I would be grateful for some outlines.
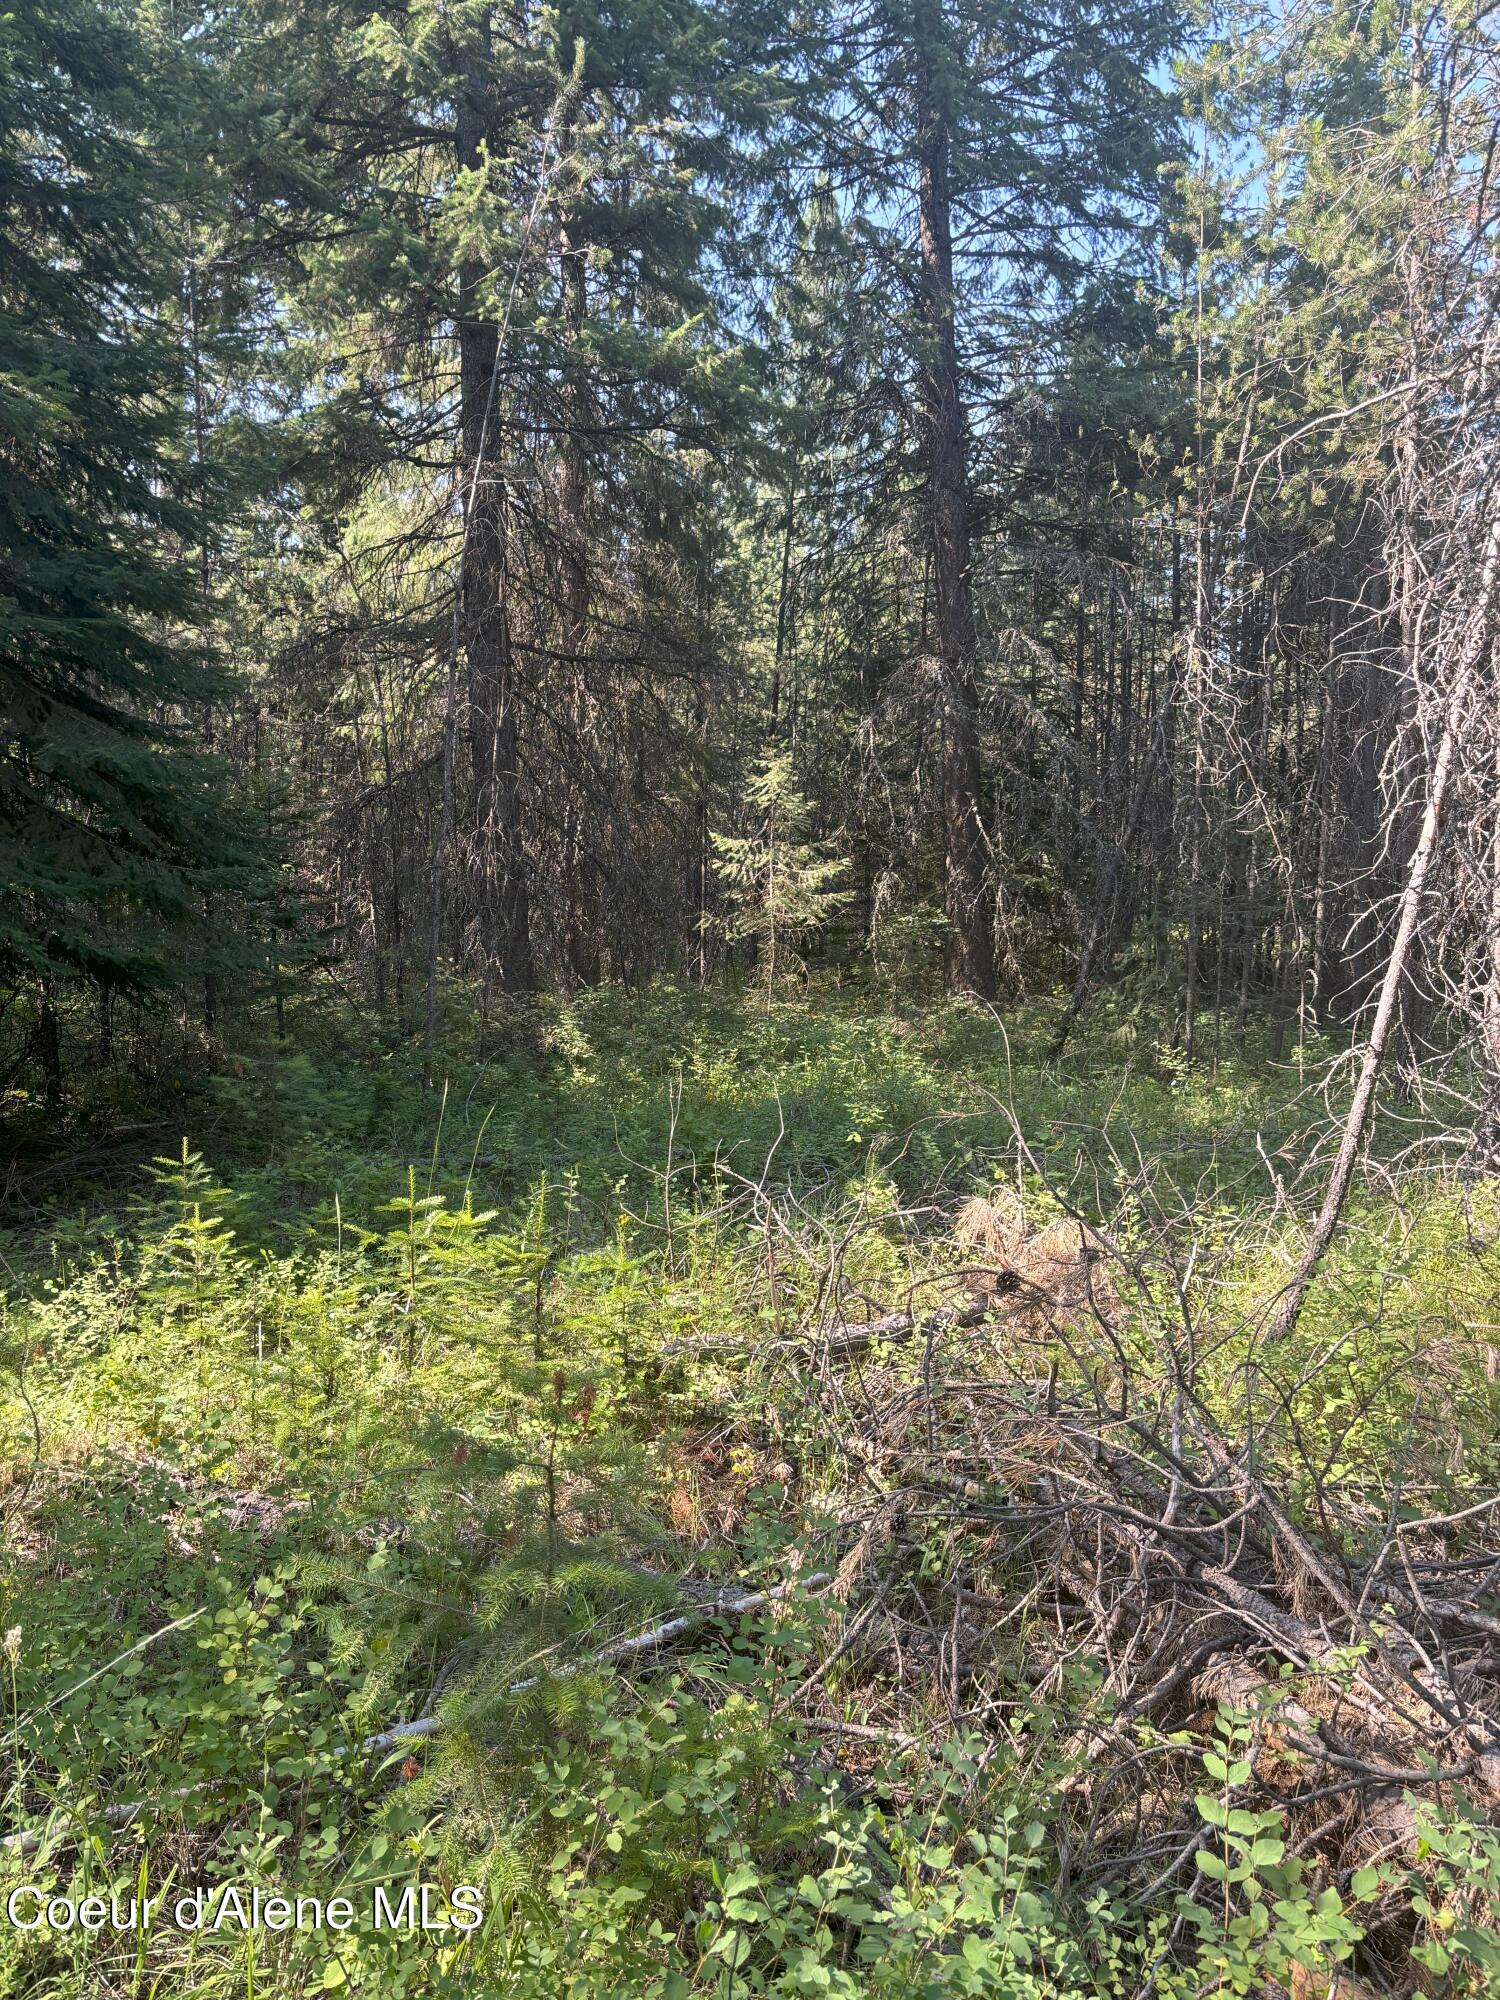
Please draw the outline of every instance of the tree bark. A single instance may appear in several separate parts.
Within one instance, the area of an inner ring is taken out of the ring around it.
[[[790,573],[799,469],[799,461],[794,457],[788,485],[783,521],[772,676],[770,694],[770,734],[774,740],[779,727],[783,670],[789,634]]]
[[[917,23],[919,222],[923,348],[920,383],[942,693],[942,744],[946,941],[945,970],[947,989],[991,998],[995,985],[981,805],[981,754],[976,680],[977,630],[973,599],[971,523],[962,399],[955,328],[950,173],[951,133],[934,47],[937,31],[935,9],[924,7]]]
[[[1265,1338],[1272,1347],[1286,1338],[1296,1326],[1309,1285],[1333,1238],[1374,1104],[1375,1088],[1418,931],[1430,867],[1436,850],[1453,769],[1457,734],[1475,660],[1488,640],[1500,571],[1500,523],[1498,519],[1489,530],[1484,564],[1476,598],[1468,656],[1457,663],[1430,778],[1425,805],[1398,906],[1395,930],[1356,1084],[1324,1201],[1287,1289],[1269,1323]]]
[[[1484,1141],[1490,1160],[1500,1157],[1500,744],[1493,751],[1493,794],[1497,804],[1490,846],[1490,874],[1488,956],[1488,975],[1483,998],[1483,1047],[1486,1090],[1486,1127]]]
[[[1072,1030],[1086,1005],[1097,970],[1106,962],[1116,934],[1121,887],[1166,742],[1165,719],[1170,699],[1158,708],[1151,745],[1142,762],[1123,828],[1113,848],[1096,896],[1090,926],[1083,946],[1070,1002],[1053,1036],[1049,1052],[1055,1060],[1063,1054]]]
[[[560,577],[559,663],[563,704],[573,741],[581,756],[589,729],[589,697],[584,656],[593,599],[589,570],[590,526],[590,484],[585,442],[589,411],[583,345],[588,306],[587,255],[575,202],[564,199],[558,214],[558,265],[560,298],[567,345],[567,373],[562,392],[563,433],[560,488]],[[569,785],[564,806],[563,881],[568,903],[566,951],[571,974],[585,985],[601,977],[580,791]],[[561,133],[560,150],[566,155],[572,144],[571,120]]]
[[[54,1109],[60,1106],[64,1096],[60,1025],[54,1002],[54,983],[50,973],[42,976],[39,983],[36,1022],[36,1043],[43,1080],[45,1103]]]
[[[474,804],[473,836],[478,928],[486,975],[508,991],[528,991],[533,984],[528,885],[522,836],[519,779],[520,734],[515,663],[508,595],[507,502],[490,415],[498,345],[497,325],[475,316],[484,267],[467,259],[458,269],[461,420],[465,487],[470,496],[462,614]],[[492,24],[487,14],[479,28],[478,45],[464,67],[455,138],[460,168],[475,171],[499,138],[492,60]]]

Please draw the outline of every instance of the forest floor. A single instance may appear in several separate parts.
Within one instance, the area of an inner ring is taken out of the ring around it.
[[[1044,1055],[1055,1009],[911,1009],[836,991],[761,1007],[662,987],[590,994],[454,1036],[430,1085],[412,1042],[304,999],[282,1040],[257,1028],[174,1098],[76,1100],[66,1159],[22,1143],[3,1209],[2,1880],[63,1898],[161,1899],[149,1929],[65,1927],[25,1895],[0,1930],[0,1995],[370,1995],[1101,1994],[1320,1991],[1483,1992],[1500,1971],[1495,1503],[1500,1493],[1500,1209],[1493,1184],[1464,1179],[1411,1104],[1392,1105],[1340,1236],[1291,1340],[1268,1352],[1257,1330],[1291,1266],[1339,1102],[1327,1046],[1228,1033],[1190,1069],[1147,1014],[1105,1004],[1059,1063]],[[222,1887],[319,1900],[246,1928]],[[380,1921],[423,1883],[440,1929]]]

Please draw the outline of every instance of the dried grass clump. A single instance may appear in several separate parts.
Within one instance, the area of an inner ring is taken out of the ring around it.
[[[963,1204],[955,1218],[953,1234],[958,1246],[981,1260],[1009,1264],[1020,1255],[1026,1239],[1026,1219],[1023,1205],[1014,1191],[998,1185],[986,1196],[972,1197]]]
[[[981,1267],[965,1274],[967,1297],[986,1305],[995,1324],[1016,1339],[1045,1340],[1089,1322],[1116,1323],[1121,1307],[1120,1294],[1110,1273],[1108,1246],[1097,1232],[1077,1219],[1063,1216],[1028,1236],[1024,1209],[1018,1197],[1005,1188],[965,1202],[953,1221],[955,1244]]]
[[[1083,1311],[1113,1324],[1121,1308],[1120,1294],[1110,1271],[1110,1253],[1102,1237],[1089,1226],[1072,1218],[1062,1218],[1046,1227],[1024,1245],[1017,1263],[1017,1274],[1034,1298],[1041,1293],[1052,1307],[1071,1316]]]

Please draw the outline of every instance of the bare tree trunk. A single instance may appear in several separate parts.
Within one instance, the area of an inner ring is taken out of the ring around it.
[[[60,1025],[54,1002],[54,984],[50,972],[40,978],[38,990],[36,1028],[36,1042],[43,1081],[45,1102],[54,1109],[61,1105],[64,1095]]]
[[[926,6],[917,24],[919,216],[924,344],[920,382],[939,650],[942,673],[943,810],[945,855],[946,977],[948,988],[990,998],[995,988],[981,805],[981,756],[976,678],[977,632],[973,600],[971,529],[964,428],[954,314],[949,121],[932,46],[937,30],[936,10]]]
[[[790,628],[790,575],[799,467],[795,458],[789,480],[784,514],[777,605],[774,653],[770,697],[770,732],[775,737],[779,726],[783,669]]]
[[[508,594],[507,499],[492,438],[488,469],[483,462],[498,354],[498,326],[475,317],[475,299],[485,274],[482,265],[466,260],[459,269],[459,330],[462,440],[469,509],[463,615],[470,748],[474,791],[474,860],[480,941],[487,975],[508,991],[526,991],[533,985],[526,864],[522,842],[519,773],[520,737],[516,677]],[[473,172],[500,138],[491,59],[493,26],[487,16],[480,30],[480,46],[465,67],[457,119],[457,152],[460,166]]]
[[[691,977],[700,988],[707,984],[709,968],[708,945],[709,915],[710,855],[708,776],[707,700],[701,684],[696,693],[694,708],[694,740],[698,759],[693,808],[693,840],[689,885],[689,926],[686,959]]]
[[[1396,926],[1355,1088],[1323,1204],[1289,1284],[1267,1328],[1266,1338],[1273,1344],[1285,1338],[1296,1325],[1310,1282],[1327,1250],[1337,1226],[1374,1103],[1375,1088],[1417,935],[1427,881],[1437,844],[1454,763],[1456,740],[1473,666],[1487,640],[1500,564],[1500,519],[1489,527],[1485,558],[1464,658],[1457,663],[1447,700],[1425,806],[1398,907]]]
[[[1165,718],[1169,702],[1164,702],[1158,709],[1151,745],[1142,762],[1125,822],[1100,884],[1068,1006],[1054,1034],[1049,1053],[1059,1058],[1085,1006],[1095,977],[1114,949],[1121,884],[1165,746]]]
[[[189,353],[189,378],[196,494],[200,515],[198,545],[198,576],[202,615],[207,617],[211,600],[212,558],[208,536],[209,504],[206,447],[207,421],[197,259],[191,224],[186,247],[184,297]],[[216,1034],[220,1015],[219,976],[210,968],[203,975],[203,1024],[208,1035]],[[202,722],[202,747],[211,752],[216,746],[213,702],[204,703]],[[215,925],[215,905],[212,895],[204,896],[203,916],[210,935]]]
[[[1195,1058],[1199,976],[1202,941],[1202,888],[1206,762],[1204,738],[1204,705],[1213,644],[1213,585],[1211,577],[1211,513],[1206,426],[1205,317],[1204,274],[1207,250],[1206,186],[1209,167],[1209,133],[1205,117],[1200,170],[1204,186],[1199,197],[1195,291],[1194,598],[1188,645],[1186,682],[1192,718],[1191,780],[1188,804],[1187,863],[1188,880],[1183,1005],[1183,1051],[1188,1064]]]
[[[590,476],[585,442],[589,415],[583,339],[587,315],[587,249],[576,213],[582,191],[561,204],[558,221],[558,268],[563,320],[567,339],[567,374],[562,393],[564,430],[560,482],[560,523],[561,603],[558,650],[563,706],[573,741],[582,757],[588,741],[590,712],[585,653],[591,612],[590,551]],[[580,784],[565,783],[563,805],[562,883],[566,904],[565,950],[571,973],[584,983],[595,983],[602,974],[586,849]],[[571,122],[560,136],[562,151],[571,144]]]
[[[1329,874],[1332,835],[1331,792],[1332,737],[1335,712],[1333,693],[1334,660],[1331,656],[1325,667],[1315,781],[1316,849],[1310,964],[1318,1018],[1325,1017],[1333,986],[1329,907]]]
[[[1490,894],[1487,948],[1488,954],[1488,973],[1483,1002],[1483,1043],[1487,1088],[1485,1143],[1492,1156],[1500,1149],[1500,743],[1496,744],[1493,754],[1493,784],[1496,803],[1495,820],[1490,846]]]

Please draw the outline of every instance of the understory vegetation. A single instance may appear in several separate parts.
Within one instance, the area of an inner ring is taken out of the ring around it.
[[[1056,1008],[899,1010],[869,992],[822,992],[766,1010],[663,985],[544,1003],[456,1039],[430,1088],[411,1040],[308,996],[284,1023],[139,1095],[112,1147],[90,1143],[110,1106],[80,1104],[70,1154],[11,1186],[4,1251],[4,1880],[54,1895],[173,1899],[188,1887],[352,1900],[352,1928],[0,1929],[0,1981],[11,1994],[734,1995],[1095,1995],[1361,1991],[1486,1992],[1500,1967],[1497,1751],[1477,1719],[1494,1710],[1492,1501],[1500,1482],[1500,1205],[1491,1186],[1459,1177],[1417,1105],[1392,1102],[1324,1273],[1289,1342],[1266,1348],[1259,1328],[1295,1260],[1297,1199],[1343,1098],[1321,1088],[1332,1050],[1249,1040],[1190,1071],[1148,1014],[1102,1005],[1061,1061],[1047,1055]],[[370,1896],[427,1884],[435,1916],[462,1885],[482,1886],[487,1915],[473,1931],[374,1927]]]
[[[1476,2000],[1500,1988],[1500,20],[1480,0],[30,0],[0,8],[0,2000]]]

